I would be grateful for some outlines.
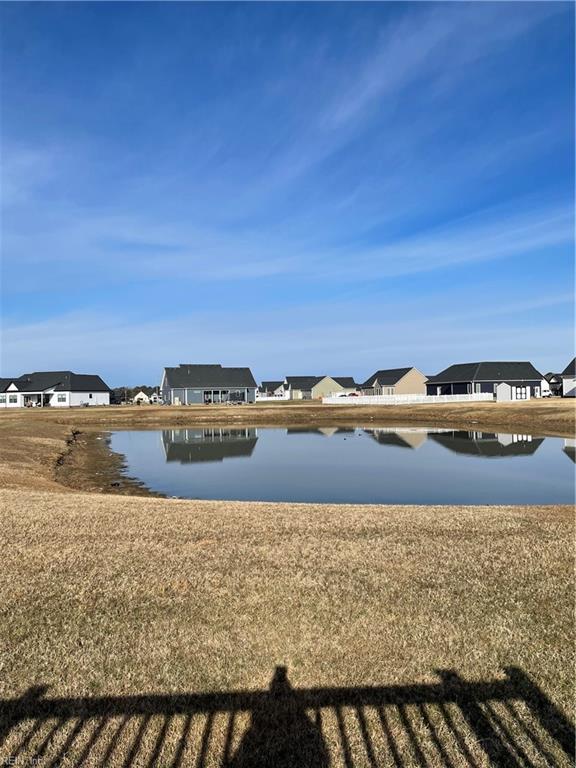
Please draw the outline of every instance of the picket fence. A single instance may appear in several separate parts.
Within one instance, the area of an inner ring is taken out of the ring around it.
[[[330,396],[322,398],[322,404],[339,405],[398,405],[443,403],[474,402],[493,401],[494,397],[492,393],[472,393],[474,394],[450,395],[420,395],[416,394],[392,395],[379,395],[348,397]]]

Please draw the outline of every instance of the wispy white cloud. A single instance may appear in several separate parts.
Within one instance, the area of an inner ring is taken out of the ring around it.
[[[324,282],[364,282],[369,279],[426,273],[445,268],[461,268],[467,265],[547,252],[560,247],[572,250],[574,242],[574,213],[564,205],[541,208],[520,208],[515,206],[485,211],[437,227],[424,229],[416,235],[391,239],[378,246],[361,241],[342,246],[337,243],[330,247],[318,243],[315,229],[298,238],[286,234],[281,227],[259,229],[241,234],[200,229],[182,222],[169,223],[119,215],[109,216],[88,215],[81,211],[47,220],[33,231],[4,232],[4,246],[11,259],[4,267],[4,275],[10,290],[29,292],[57,284],[61,286],[88,276],[94,285],[104,281],[112,284],[130,282],[135,276],[144,281],[178,275],[178,281],[250,281],[263,278],[289,276]]]
[[[397,240],[381,247],[362,249],[348,249],[343,260],[332,263],[333,274],[342,276],[368,269],[373,276],[395,276],[427,272],[447,267],[457,267],[472,263],[501,260],[520,255],[528,255],[549,250],[561,246],[572,249],[574,241],[574,214],[572,208],[563,207],[518,213],[499,212],[497,216],[478,215],[455,221],[438,229],[432,229],[417,235]],[[350,255],[354,255],[354,263],[350,263]]]
[[[425,300],[387,302],[385,312],[368,317],[356,315],[354,304],[336,303],[327,310],[315,304],[303,305],[287,316],[284,310],[255,310],[243,316],[241,326],[234,322],[234,312],[219,310],[196,312],[184,311],[177,317],[161,320],[131,320],[118,313],[77,312],[38,322],[14,324],[3,328],[1,366],[3,375],[12,375],[30,369],[76,368],[80,371],[102,373],[115,384],[145,380],[156,381],[163,366],[193,359],[200,362],[217,360],[229,365],[250,365],[258,377],[324,372],[367,376],[376,367],[414,364],[429,374],[452,362],[479,359],[528,359],[545,370],[558,368],[573,347],[574,335],[570,313],[557,311],[571,304],[571,295],[531,296],[523,301],[511,302],[501,312],[506,315],[505,334],[502,330],[502,316],[494,304],[478,303],[472,313],[464,297],[444,312],[435,311],[435,296]]]
[[[10,144],[4,139],[0,144],[0,205],[5,208],[30,202],[45,183],[53,181],[57,171],[60,158],[58,150],[54,147],[48,148],[42,148],[25,144]]]

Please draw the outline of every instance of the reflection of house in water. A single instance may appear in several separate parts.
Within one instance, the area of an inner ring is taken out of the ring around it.
[[[563,451],[572,461],[576,463],[576,439],[564,439],[564,446]]]
[[[404,448],[415,449],[419,448],[426,440],[428,435],[428,430],[422,429],[416,429],[398,430],[387,428],[382,428],[378,429],[366,429],[363,431],[380,444]]]
[[[473,431],[444,431],[440,433],[430,432],[429,437],[451,451],[457,453],[488,458],[533,455],[545,438],[534,438],[530,435],[479,432]]]
[[[192,428],[184,429],[162,430],[162,438],[167,462],[191,463],[196,462],[220,462],[227,458],[251,456],[258,439],[256,428]]]
[[[330,437],[336,434],[350,434],[355,432],[355,428],[333,427],[307,428],[299,428],[286,428],[287,435],[296,434],[318,434]]]

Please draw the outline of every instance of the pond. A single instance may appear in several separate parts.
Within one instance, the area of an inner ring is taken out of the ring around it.
[[[111,434],[111,448],[126,457],[126,475],[140,479],[151,490],[182,498],[341,503],[436,504],[565,504],[574,502],[575,441],[551,437],[472,431],[414,428],[244,428],[213,427],[146,431],[122,431]]]

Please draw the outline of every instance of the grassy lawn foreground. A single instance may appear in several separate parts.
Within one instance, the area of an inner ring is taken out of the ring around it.
[[[371,507],[205,502],[0,490],[0,519],[4,541],[0,587],[0,681],[5,741],[0,743],[0,762],[13,756],[45,765],[195,765],[266,766],[485,765],[492,764],[571,765],[565,718],[573,720],[573,513],[568,507]],[[536,718],[525,700],[505,688],[511,673],[529,677],[549,703]],[[459,694],[454,675],[475,686]],[[8,702],[29,692],[18,706]]]

